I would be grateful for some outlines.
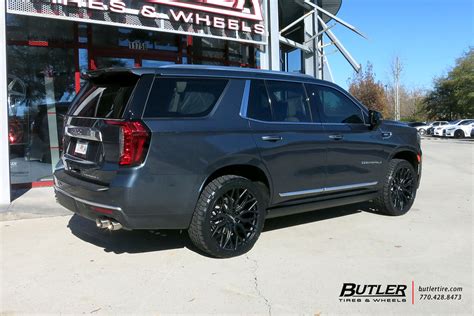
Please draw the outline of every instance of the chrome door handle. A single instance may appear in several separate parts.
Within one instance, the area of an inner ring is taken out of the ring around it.
[[[261,137],[262,141],[275,142],[281,141],[283,138],[280,136],[263,136]]]
[[[335,134],[333,135],[329,135],[329,138],[333,140],[341,140],[345,137],[343,135],[339,134]]]
[[[392,137],[392,132],[382,132],[382,138],[384,139],[388,139]]]

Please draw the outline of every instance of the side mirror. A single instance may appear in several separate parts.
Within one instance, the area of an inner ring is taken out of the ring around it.
[[[369,121],[370,127],[371,129],[375,129],[380,125],[383,118],[381,113],[377,111],[369,110]]]

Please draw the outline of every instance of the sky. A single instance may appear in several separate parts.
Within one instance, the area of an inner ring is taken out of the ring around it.
[[[454,65],[457,58],[461,56],[470,46],[474,46],[474,0],[344,0],[338,16],[355,27],[367,36],[368,40],[363,38],[339,25],[331,29],[334,33],[357,61],[365,66],[369,60],[373,65],[376,79],[386,84],[390,79],[390,65],[395,56],[399,56],[404,67],[401,79],[403,84],[410,88],[431,89],[433,82],[433,78],[446,74]],[[334,53],[335,47],[331,46],[326,49],[335,82],[347,89],[348,80],[354,73],[352,68],[339,53]]]

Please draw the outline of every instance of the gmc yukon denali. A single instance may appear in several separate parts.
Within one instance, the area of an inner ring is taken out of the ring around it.
[[[384,121],[378,112],[370,111],[337,85],[302,75],[235,68],[175,65],[148,69],[106,69],[86,74],[87,83],[76,97],[65,118],[63,156],[54,173],[55,189],[58,202],[75,213],[96,222],[98,227],[111,230],[126,229],[186,229],[197,248],[214,257],[230,257],[240,255],[250,250],[257,240],[267,218],[368,201],[381,213],[395,216],[405,214],[413,204],[421,176],[422,154],[416,129],[394,122]]]

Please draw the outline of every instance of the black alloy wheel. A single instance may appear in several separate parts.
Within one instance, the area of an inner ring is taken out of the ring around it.
[[[206,185],[200,196],[195,209],[188,232],[193,243],[201,250],[214,257],[225,258],[237,256],[246,253],[253,247],[263,228],[268,200],[268,189],[264,184],[252,181],[244,177],[233,175],[227,175],[216,178]]]
[[[406,160],[400,159],[393,159],[389,162],[388,171],[384,179],[378,196],[374,201],[375,207],[380,213],[393,216],[399,216],[408,212],[414,202],[418,185],[418,176],[413,165]]]
[[[257,206],[258,200],[245,188],[233,188],[221,195],[214,204],[210,219],[211,231],[211,235],[218,244],[221,249],[226,250],[235,251],[240,247],[248,242],[256,232],[259,214]]]
[[[411,206],[411,204],[414,198],[415,185],[415,181],[416,181],[412,172],[408,167],[402,167],[397,170],[392,178],[390,192],[390,196],[393,207],[397,209],[400,212],[405,214],[407,206]]]

